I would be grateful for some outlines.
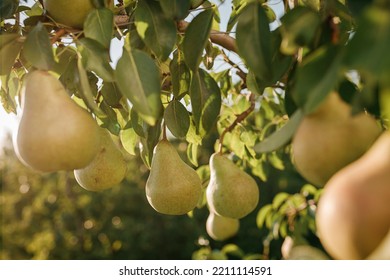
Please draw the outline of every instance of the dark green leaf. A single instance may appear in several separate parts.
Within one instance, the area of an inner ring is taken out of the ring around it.
[[[102,8],[100,9],[96,9],[89,13],[84,23],[84,31],[85,37],[92,39],[98,42],[107,49],[109,48],[113,33],[114,21],[114,16],[112,11],[106,8]]]
[[[87,70],[95,72],[102,79],[107,82],[114,82],[114,72],[110,64],[110,58],[108,50],[106,49],[100,44],[96,41],[88,38],[81,38],[77,43],[78,48],[82,56],[82,60],[84,65]]]
[[[267,82],[272,80],[272,66],[271,39],[271,35],[268,18],[261,4],[257,1],[247,5],[240,16],[238,21],[236,35],[239,53],[253,72],[259,79]]]
[[[165,61],[171,53],[176,42],[176,26],[174,21],[165,17],[158,2],[154,1],[140,1],[135,12],[135,23],[137,31],[140,36],[148,47],[158,56],[160,60]]]
[[[191,22],[188,26],[184,37],[183,46],[184,58],[187,65],[192,71],[196,71],[199,66],[202,57],[203,51],[207,43],[211,29],[213,20],[213,9],[208,9],[201,13],[196,16]]]
[[[9,18],[16,12],[18,5],[18,1],[14,0],[2,0],[0,3],[0,18],[1,20]]]
[[[297,110],[292,116],[286,124],[278,130],[262,141],[254,146],[254,150],[258,153],[265,153],[277,150],[288,143],[291,139],[300,123],[303,116],[302,110]]]
[[[145,125],[144,129],[146,138],[141,138],[141,157],[146,165],[150,168],[153,155],[153,151],[155,146],[159,142],[161,134],[161,125],[162,119],[159,119],[154,126]]]
[[[40,22],[34,27],[28,35],[24,44],[23,50],[23,54],[26,59],[36,68],[42,70],[50,70],[54,66],[55,62],[50,41],[49,36],[43,24]]]
[[[221,94],[220,89],[218,85],[215,81],[204,69],[199,69],[193,73],[191,80],[190,93],[192,108],[197,131],[198,134],[202,135],[206,135],[211,129],[215,123],[220,111],[221,103]]]
[[[103,97],[105,102],[109,105],[115,108],[121,107],[120,106],[120,101],[122,97],[122,95],[119,90],[118,86],[114,83],[105,82],[101,90],[101,93]]]
[[[173,93],[176,99],[180,99],[181,98],[186,94],[188,93],[190,85],[191,74],[190,71],[184,61],[184,59],[183,54],[179,51],[175,51],[177,52],[174,52],[173,58],[170,64],[170,68],[171,76],[172,83]]]
[[[179,20],[183,19],[188,15],[191,3],[190,0],[160,0],[160,5],[162,9],[162,10],[166,16],[175,20]]]
[[[148,55],[141,51],[135,50],[129,52],[124,49],[122,57],[119,59],[115,73],[117,80],[117,84],[122,94],[129,99],[140,116],[150,125],[154,125],[162,113],[162,104],[160,96],[160,73],[155,63]]]
[[[189,114],[187,110],[181,102],[177,100],[173,100],[173,101],[169,103],[165,110],[164,115],[164,119],[166,124],[168,128],[174,136],[180,138],[185,137],[188,131],[190,124],[190,119]]]
[[[146,134],[144,130],[145,123],[144,122],[140,117],[136,111],[132,107],[130,114],[130,119],[131,125],[137,135],[141,137],[146,138]]]
[[[20,40],[19,41],[20,37],[18,34],[1,34],[0,37],[0,75],[5,75],[9,74],[10,71],[15,62],[15,61],[18,56],[23,45],[23,44]]]

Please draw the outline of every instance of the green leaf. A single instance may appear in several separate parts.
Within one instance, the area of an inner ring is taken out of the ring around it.
[[[120,131],[120,139],[122,144],[124,148],[128,153],[132,155],[136,155],[136,148],[138,141],[138,136],[135,132],[133,128],[129,128]]]
[[[103,97],[105,102],[112,107],[117,108],[121,106],[120,103],[120,101],[122,97],[122,95],[116,83],[104,82],[103,86],[101,90],[101,93]]]
[[[247,5],[240,16],[238,21],[236,34],[237,44],[240,56],[241,56],[253,72],[259,79],[267,82],[272,80],[272,68],[271,35],[268,18],[261,4],[257,1]]]
[[[273,211],[272,204],[268,204],[264,206],[259,210],[259,211],[257,215],[256,222],[258,228],[262,228],[263,227],[266,220],[268,216],[271,216],[271,214]]]
[[[12,0],[2,0],[0,3],[0,18],[1,20],[9,18],[15,13],[18,7],[18,2],[20,1]]]
[[[95,9],[90,13],[88,15],[84,23],[84,31],[85,37],[92,39],[98,42],[107,49],[109,49],[113,33],[114,21],[114,17],[113,13],[110,9],[104,8],[99,9]]]
[[[187,17],[191,4],[190,0],[160,0],[159,2],[162,9],[162,10],[167,17],[176,20],[181,20]]]
[[[27,36],[23,49],[23,54],[26,59],[36,68],[42,70],[50,70],[54,66],[55,62],[50,41],[49,36],[43,24],[40,21],[30,32]]]
[[[100,44],[96,41],[88,38],[83,38],[77,41],[77,45],[82,57],[83,64],[87,70],[95,72],[102,79],[107,82],[113,82],[115,78],[114,77],[114,72],[110,64],[110,58],[108,50],[106,49]]]
[[[198,161],[198,157],[199,145],[198,145],[194,143],[189,143],[187,147],[187,157],[192,164],[197,167],[199,165]]]
[[[299,66],[296,73],[296,83],[292,90],[292,96],[299,108],[303,108],[304,113],[308,114],[316,110],[319,105],[326,97],[337,85],[341,76],[341,63],[342,53],[338,47],[334,46],[325,47],[325,46],[318,49],[310,55],[306,57],[302,63]]]
[[[8,75],[11,70],[13,65],[14,65],[15,61],[18,56],[23,45],[23,44],[20,40],[20,36],[17,34],[1,34],[0,37],[0,75]]]
[[[191,75],[190,71],[185,63],[183,54],[179,51],[175,51],[173,55],[173,59],[171,60],[169,68],[170,68],[171,78],[172,82],[173,94],[177,100],[179,99],[189,92],[190,83]]]
[[[290,194],[284,192],[280,192],[273,198],[272,205],[273,209],[277,209],[285,202],[288,197],[289,199]]]
[[[176,26],[174,21],[165,17],[158,2],[154,1],[139,1],[135,14],[135,24],[138,33],[147,46],[157,55],[160,60],[165,61],[171,53],[176,42]]]
[[[154,125],[162,113],[162,104],[160,96],[160,75],[159,70],[154,61],[144,52],[136,50],[129,52],[124,49],[122,57],[118,61],[115,73],[118,87],[122,94],[129,99],[140,116],[150,125]]]
[[[184,58],[187,65],[192,71],[196,71],[200,64],[202,57],[203,51],[206,46],[208,40],[212,25],[213,19],[213,9],[209,9],[202,12],[195,17],[190,23],[187,28],[183,42],[183,46]]]
[[[254,150],[258,153],[264,153],[274,151],[280,148],[285,145],[290,141],[301,121],[303,114],[301,110],[297,110],[291,117],[287,123],[282,127],[269,136],[261,142],[254,146]]]
[[[146,138],[146,133],[144,130],[145,123],[144,122],[140,117],[136,111],[132,107],[130,114],[130,119],[131,125],[137,135],[141,137]]]
[[[215,123],[220,111],[221,105],[221,94],[220,89],[218,85],[215,81],[204,69],[199,69],[195,72],[194,72],[191,79],[190,94],[191,101],[194,119],[196,124],[197,134],[206,135],[211,129]]]
[[[164,119],[166,124],[168,128],[175,137],[180,138],[185,137],[187,133],[190,126],[190,119],[189,114],[187,110],[181,102],[177,100],[173,100],[173,101],[169,103],[164,112]]]

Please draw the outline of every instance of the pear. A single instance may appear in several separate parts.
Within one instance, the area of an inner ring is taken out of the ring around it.
[[[211,211],[206,221],[206,230],[209,236],[213,239],[217,241],[223,241],[230,238],[234,236],[238,233],[240,224],[238,219],[234,219],[217,215],[217,214]]]
[[[154,149],[150,173],[146,183],[146,193],[147,199],[151,206],[159,213],[171,215],[183,215],[194,209],[201,197],[202,191],[202,186],[200,178],[195,170],[186,164],[181,158],[171,143],[168,140],[164,139],[158,142]]]
[[[330,178],[334,174],[343,167],[357,159],[365,153],[378,137],[382,131],[374,118],[366,113],[360,113],[356,115],[351,115],[351,107],[341,99],[337,92],[332,92],[314,113],[309,114],[304,117],[295,134],[292,141],[292,160],[297,170],[306,180],[315,185],[322,187]]]
[[[43,0],[44,8],[51,17],[58,23],[65,25],[69,27],[77,28],[81,29],[85,20],[87,16],[94,8],[93,3],[92,5],[92,0],[80,0],[76,1],[60,0]]]
[[[49,172],[82,168],[89,164],[97,154],[100,144],[99,127],[89,113],[75,103],[69,96],[60,81],[46,71],[35,70],[26,75],[21,92],[21,117],[13,140],[15,151],[20,160],[26,165],[38,171]]]
[[[74,170],[75,177],[80,186],[87,190],[94,191],[102,191],[118,184],[124,179],[127,171],[127,165],[123,153],[115,144],[108,130],[103,128],[100,128],[101,143],[99,152],[89,165],[81,169]]]
[[[214,153],[210,158],[210,180],[206,192],[206,197],[211,211],[212,211],[221,216],[228,217],[235,219],[240,219],[247,215],[255,209],[259,200],[259,190],[256,181],[249,175],[220,153]]]
[[[369,150],[360,158],[339,171],[333,176],[325,186],[319,201],[316,216],[316,221],[319,238],[324,247],[330,255],[337,259],[364,259],[378,247],[390,229],[390,131],[383,133]]]
[[[376,260],[390,260],[390,229],[388,233],[386,236],[376,248],[367,258],[367,259]]]

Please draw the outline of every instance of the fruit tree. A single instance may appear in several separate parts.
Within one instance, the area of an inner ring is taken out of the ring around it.
[[[191,219],[200,211],[207,211],[204,226],[210,239],[219,244],[228,244],[246,222],[252,223],[261,237],[256,255],[245,255],[238,246],[227,245],[217,252],[209,242],[193,254],[193,258],[226,258],[229,254],[242,258],[325,259],[390,259],[389,243],[390,233],[390,136],[387,130],[390,113],[390,58],[387,54],[390,43],[390,5],[388,0],[208,0],[88,0],[76,1],[54,0],[2,0],[0,7],[0,96],[3,108],[9,113],[18,115],[18,124],[13,140],[13,147],[21,163],[42,176],[57,172],[69,172],[82,188],[92,193],[108,191],[129,176],[129,161],[138,157],[148,172],[143,189],[148,204],[158,214]],[[186,152],[178,153],[180,144]]]

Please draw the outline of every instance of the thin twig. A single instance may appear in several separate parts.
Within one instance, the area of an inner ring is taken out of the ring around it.
[[[246,79],[247,75],[237,64],[232,61],[231,60],[223,50],[222,49],[222,54],[224,61],[231,65],[231,66],[237,70],[236,74],[242,79],[245,84],[246,84]]]

